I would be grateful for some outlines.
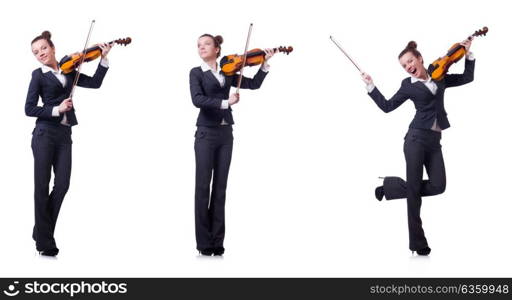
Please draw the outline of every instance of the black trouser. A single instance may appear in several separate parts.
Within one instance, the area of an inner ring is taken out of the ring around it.
[[[72,151],[71,128],[63,125],[57,125],[37,124],[34,130],[31,144],[34,158],[34,176],[35,224],[33,232],[33,237],[36,242],[36,247],[39,251],[57,248],[54,238],[54,231],[61,205],[65,195],[69,187],[71,171],[71,155]],[[51,193],[49,191],[49,185],[52,167],[54,172],[54,184]]]
[[[411,128],[406,135],[404,145],[404,151],[407,167],[406,176],[406,182],[402,179],[398,177],[386,177],[384,180],[384,193],[387,200],[407,198],[408,223],[409,231],[409,248],[412,250],[419,250],[428,246],[422,226],[422,221],[420,217],[420,210],[422,202],[421,196],[428,196],[437,195],[443,193],[446,186],[446,181],[445,168],[440,143],[441,133],[430,130],[416,129]],[[423,167],[424,165],[428,175],[429,180],[423,180]]]
[[[196,164],[195,203],[195,222],[197,249],[200,250],[215,248],[223,249],[223,243],[225,232],[225,201],[227,182],[232,153],[233,143],[232,126],[227,126],[207,127],[198,126],[195,136],[195,144],[194,144]],[[210,192],[210,183],[211,185],[211,195]]]

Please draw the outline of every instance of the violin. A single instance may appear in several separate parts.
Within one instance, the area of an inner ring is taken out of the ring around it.
[[[445,56],[439,58],[430,64],[427,71],[433,80],[437,81],[442,80],[448,71],[449,67],[454,63],[460,60],[466,53],[466,48],[459,43],[456,43],[450,48]],[[481,36],[485,36],[488,31],[488,27],[484,27],[480,30],[475,31],[472,35],[467,38],[472,41],[474,37]]]
[[[59,66],[62,72],[62,73],[66,74],[70,73],[74,70],[83,62],[88,62],[96,59],[101,56],[101,48],[98,46],[94,46],[86,49],[81,53],[76,53],[69,55],[64,56],[59,63]],[[114,44],[114,43],[125,46],[131,43],[131,37],[126,37],[128,38],[113,40],[115,41],[108,42],[108,44]]]
[[[224,74],[229,76],[233,75],[239,71],[244,65],[244,55],[233,54],[222,57],[220,61],[220,65],[221,69]],[[246,52],[246,57],[245,66],[254,66],[262,64],[265,60],[266,53],[262,50],[257,48]],[[293,47],[284,47],[280,46],[282,47],[272,49],[275,51],[288,54],[293,51]]]

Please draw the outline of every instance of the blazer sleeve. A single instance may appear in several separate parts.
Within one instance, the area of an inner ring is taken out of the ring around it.
[[[38,106],[39,96],[40,98],[41,87],[40,83],[41,75],[40,69],[36,69],[32,74],[32,77],[29,86],[25,106],[25,114],[28,116],[48,119],[52,119],[52,112],[53,106]]]
[[[475,60],[473,60],[465,59],[465,69],[463,73],[464,74],[447,74],[445,77],[445,81],[446,87],[453,87],[463,85],[469,83],[473,81],[474,77]]]
[[[199,108],[221,109],[222,99],[218,98],[210,97],[205,94],[203,89],[202,84],[201,74],[198,74],[194,68],[190,72],[190,89],[192,101],[195,106]]]
[[[242,75],[242,79],[240,88],[245,89],[256,89],[260,88],[268,72],[264,72],[260,68],[253,78],[249,78]],[[236,79],[231,82],[232,87],[237,87],[239,75],[234,78]]]
[[[101,87],[102,83],[103,80],[108,70],[108,68],[103,66],[99,64],[96,70],[94,75],[91,77],[87,75],[80,73],[80,75],[77,84],[78,86],[86,88],[97,88]]]
[[[404,103],[404,102],[410,98],[408,94],[405,92],[404,85],[406,78],[402,83],[402,84],[399,90],[388,100],[384,97],[377,87],[376,87],[368,94],[374,101],[379,108],[386,113],[390,112],[394,110]]]

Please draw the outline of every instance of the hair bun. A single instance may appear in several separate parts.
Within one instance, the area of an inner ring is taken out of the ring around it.
[[[50,38],[51,40],[51,33],[48,31],[43,31],[41,35],[41,37],[42,37],[49,40]]]
[[[214,37],[215,41],[217,41],[217,42],[219,45],[223,43],[223,37],[219,35],[218,35]]]
[[[417,43],[415,41],[411,41],[407,44],[406,48],[409,49],[416,49],[417,47]]]

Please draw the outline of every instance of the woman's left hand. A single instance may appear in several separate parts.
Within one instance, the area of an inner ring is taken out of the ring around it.
[[[111,49],[113,44],[112,45],[107,43],[102,43],[104,44],[99,44],[97,45],[101,48],[102,54],[101,53],[102,58],[106,58],[108,54]]]
[[[460,44],[465,47],[466,52],[469,52],[470,50],[471,45],[472,41],[469,39],[467,39],[462,42]]]
[[[274,50],[270,48],[267,48],[262,51],[264,51],[266,55],[265,56],[265,61],[267,62],[275,53],[275,51]]]

